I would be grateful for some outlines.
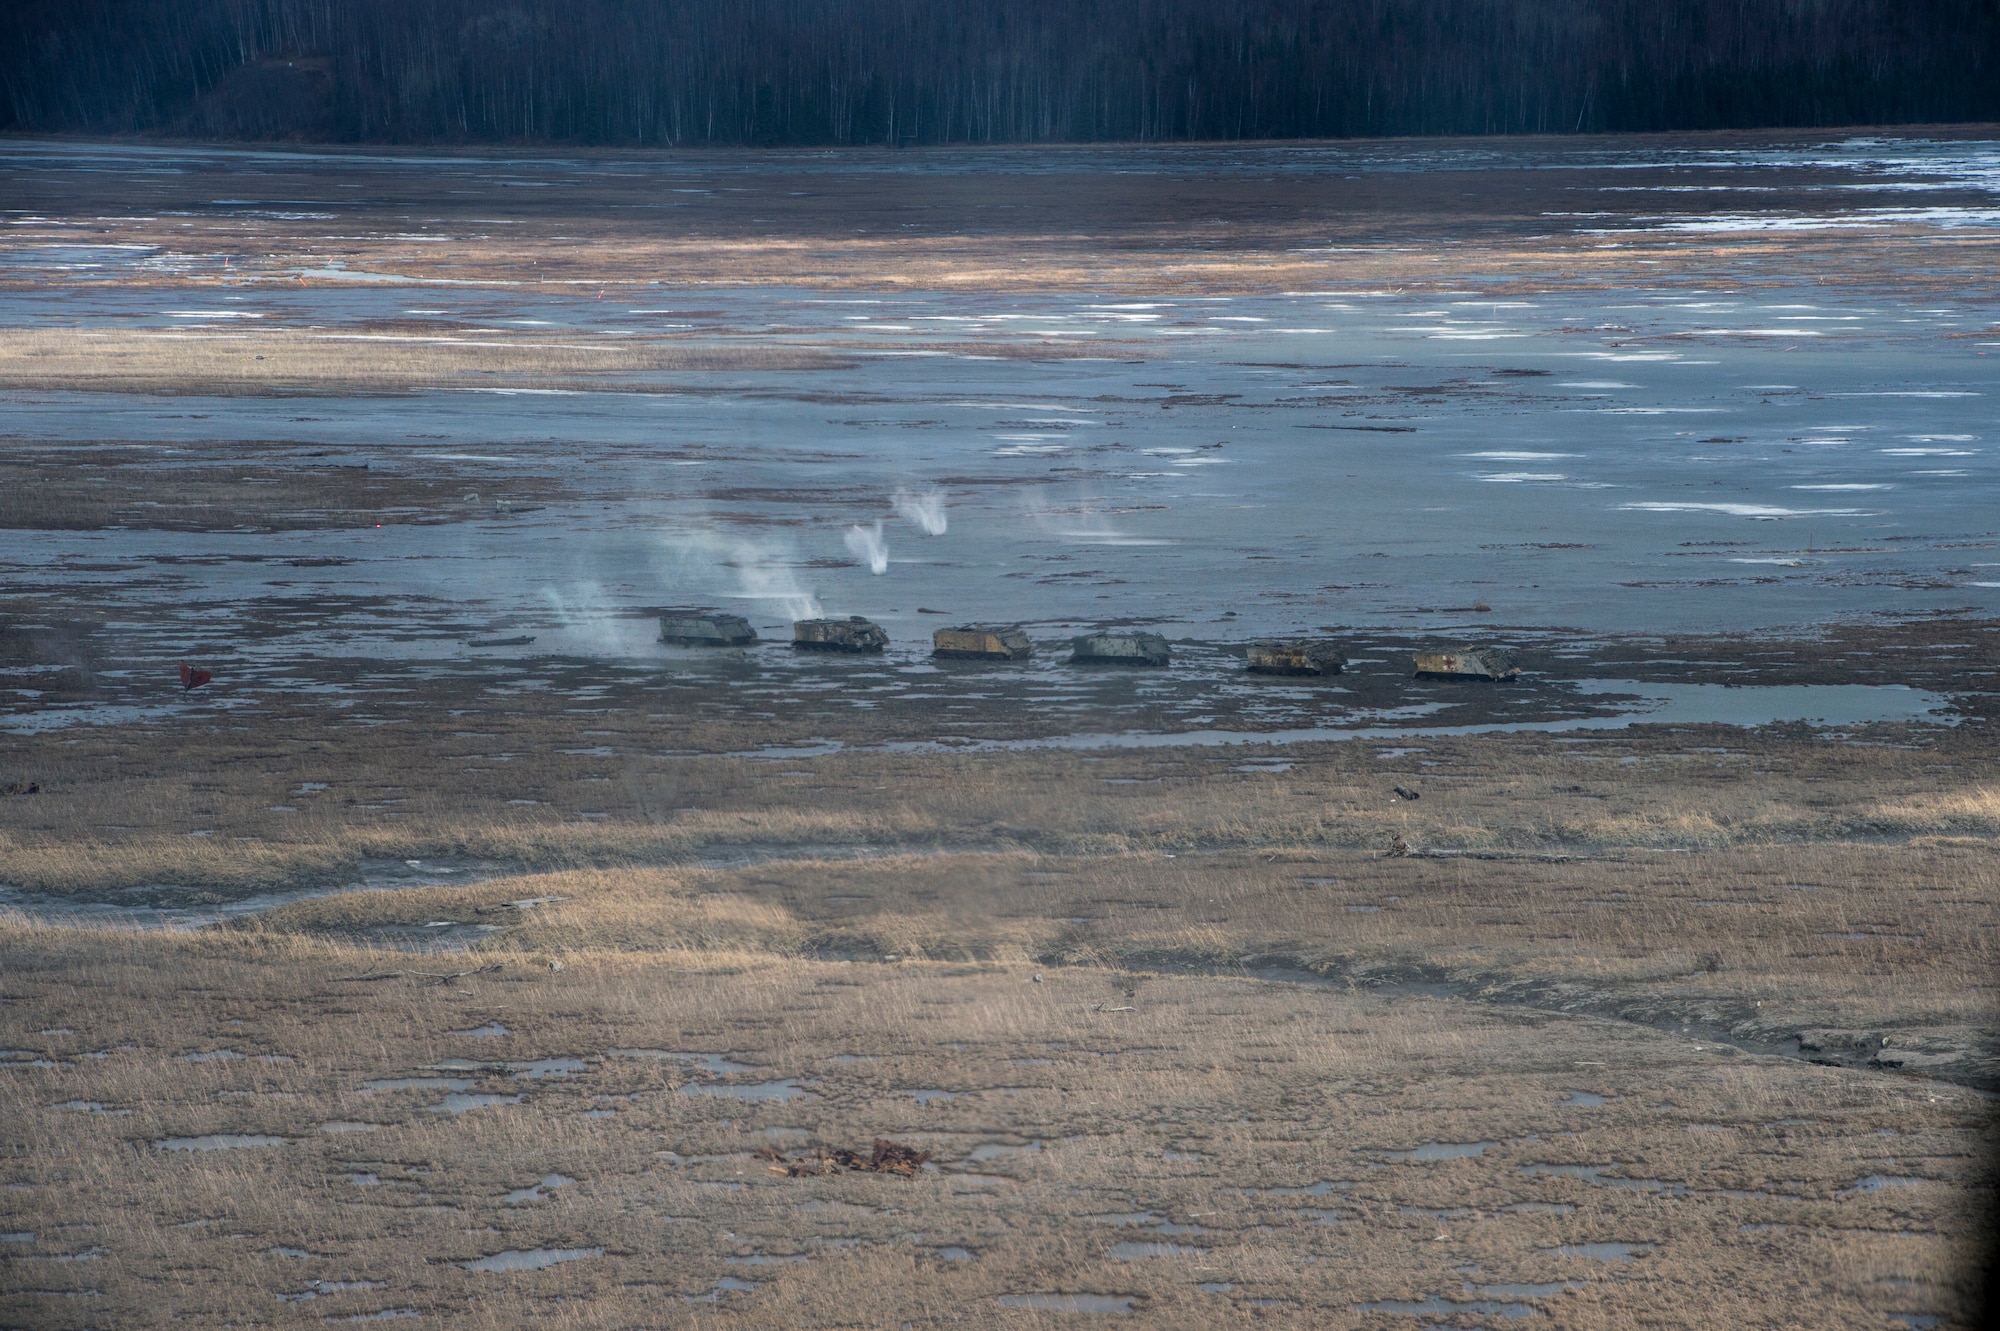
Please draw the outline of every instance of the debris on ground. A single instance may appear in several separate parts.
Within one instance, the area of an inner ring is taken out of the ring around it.
[[[191,691],[196,688],[209,684],[213,677],[209,670],[192,668],[185,662],[181,662],[178,667],[178,675],[184,691]]]
[[[19,796],[31,795],[40,793],[41,789],[38,783],[29,781],[27,782],[14,782],[0,787],[0,797]]]
[[[1393,788],[1394,794],[1403,799],[1413,801],[1421,798],[1421,791],[1398,785]]]
[[[907,1178],[916,1176],[931,1158],[931,1153],[885,1139],[876,1139],[867,1155],[842,1148],[831,1149],[813,1148],[801,1156],[786,1156],[769,1147],[761,1148],[755,1155],[768,1162],[767,1172],[774,1175],[797,1178],[834,1176],[846,1171],[885,1173]]]

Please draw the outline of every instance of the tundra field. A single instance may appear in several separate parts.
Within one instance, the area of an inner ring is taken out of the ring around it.
[[[305,709],[14,739],[9,758],[41,788],[0,802],[0,877],[36,889],[5,927],[6,1318],[19,1326],[302,1325],[379,1315],[478,1324],[1040,1325],[1126,1312],[1155,1325],[1481,1323],[1528,1315],[1558,1326],[1967,1324],[1991,1179],[1986,1132],[2000,800],[1982,727],[1880,727],[1838,740],[1796,728],[1695,727],[1247,748],[783,758],[659,756],[660,717],[615,696],[588,714],[457,697],[390,728]],[[79,928],[63,902],[196,910],[400,873],[421,885],[308,897],[194,932]],[[885,1138],[932,1154],[919,1174],[786,1175],[786,1165]]]
[[[191,1326],[685,1327],[1958,1328],[1975,1324],[1990,1244],[2000,908],[2000,531],[1993,524],[2000,148],[1977,126],[1918,138],[1757,136],[834,154],[364,152],[0,140],[0,1110],[0,1327],[52,1331]],[[1171,640],[1168,669],[1088,669],[1063,660],[1071,634],[1128,627]],[[930,661],[932,631],[969,620],[1024,624],[1031,661]],[[790,651],[791,620],[859,612],[884,626],[888,651],[854,658]],[[1527,673],[1508,684],[1411,678],[1413,651],[1515,646]],[[1347,655],[1338,677],[1248,677],[1246,643],[1309,634]],[[707,654],[658,641],[663,609],[741,611],[763,641]]]

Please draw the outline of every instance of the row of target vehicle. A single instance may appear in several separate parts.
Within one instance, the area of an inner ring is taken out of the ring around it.
[[[1033,657],[1034,646],[1020,625],[969,624],[935,630],[932,656],[942,659],[1020,661]],[[1246,648],[1248,671],[1261,674],[1323,676],[1341,673],[1347,658],[1330,642],[1316,638],[1254,641]],[[1070,641],[1071,663],[1165,668],[1171,661],[1171,649],[1165,637],[1150,632],[1105,632],[1078,635]],[[669,611],[661,617],[660,641],[682,647],[743,647],[760,641],[755,628],[742,616],[702,610]],[[880,653],[888,646],[889,636],[881,626],[861,616],[795,620],[792,647],[799,650],[856,654]],[[1506,648],[1480,647],[1415,654],[1413,674],[1426,677],[1507,680],[1521,674],[1515,653]]]

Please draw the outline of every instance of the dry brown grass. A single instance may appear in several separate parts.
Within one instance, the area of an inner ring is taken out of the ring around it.
[[[618,340],[486,330],[376,333],[276,328],[256,331],[0,329],[0,388],[228,396],[450,387],[615,387],[637,375],[736,370],[776,371],[839,368],[847,359],[837,351],[757,345],[697,344],[658,338]]]
[[[1383,858],[1366,852],[1199,852],[1083,857],[1015,853],[926,855],[867,860],[785,860],[743,869],[581,870],[505,878],[471,887],[358,893],[289,905],[246,927],[314,937],[415,936],[437,919],[505,927],[488,947],[565,960],[598,954],[729,950],[788,957],[954,960],[1223,971],[1285,967],[1360,984],[1432,979],[1498,1000],[1619,1013],[1662,1026],[1688,1025],[1753,1044],[1776,1045],[1804,1031],[1887,1032],[1905,1066],[1987,1078],[1994,1074],[1987,981],[2000,961],[1990,928],[2000,888],[1984,843],[1935,842],[1894,848],[1827,845],[1567,863]],[[518,912],[504,902],[555,898]]]
[[[407,1309],[445,1325],[691,1326],[722,1314],[758,1326],[1065,1325],[1081,1315],[1001,1306],[1003,1294],[1126,1295],[1144,1325],[1412,1326],[1373,1301],[1531,1303],[1555,1325],[1877,1326],[1890,1311],[1966,1316],[1985,1173],[1982,1104],[1969,1092],[1883,1067],[1989,1081],[1995,877],[1979,735],[1969,730],[1867,749],[1793,733],[1637,732],[1567,745],[1536,735],[1443,739],[1393,759],[1360,745],[1291,746],[1287,773],[1241,771],[1245,750],[663,759],[656,722],[618,706],[576,717],[534,705],[406,712],[396,726],[339,726],[313,713],[238,711],[202,727],[86,731],[22,740],[12,752],[45,791],[0,802],[0,877],[87,895],[141,883],[159,900],[341,882],[371,859],[456,858],[487,881],[309,899],[217,932],[146,936],[0,922],[0,1047],[0,1137],[8,1151],[0,1228],[34,1234],[0,1275],[0,1320],[51,1328],[238,1322],[290,1325]],[[758,1147],[863,1146],[881,1135],[933,1150],[944,1168],[919,1179],[772,1177]],[[683,1091],[711,1079],[688,1063],[609,1054],[630,1047],[726,1054],[758,1068],[721,1084],[793,1078],[812,1098],[746,1103]],[[363,1091],[364,1080],[438,1074],[516,1101],[454,1115],[429,1112],[449,1087]],[[541,1272],[481,1273],[456,1264],[533,1246],[604,1250]],[[287,1144],[187,1155],[152,1143],[207,1133],[267,1133]],[[439,922],[493,929],[471,954],[411,954]],[[1493,1142],[1477,1156],[1422,1164],[1384,1156],[1429,1142]],[[1628,1264],[1561,1254],[1565,1243],[1653,1244]],[[1843,1068],[1759,1055],[1796,1035]],[[520,1079],[508,1061],[580,1059],[564,1076]],[[535,1203],[501,1201],[549,1173],[576,1180]],[[1531,1169],[1602,1164],[1631,1188]],[[1558,1103],[1570,1089],[1617,1097],[1595,1109]],[[441,986],[410,975],[496,967]],[[1921,1181],[1853,1192],[1870,1175]]]
[[[1071,1316],[1002,1307],[1001,1295],[1078,1292],[1130,1297],[1143,1325],[1411,1326],[1409,1316],[1356,1309],[1378,1299],[1531,1301],[1556,1326],[1878,1327],[1892,1310],[1965,1315],[1981,1109],[1967,1092],[1721,1051],[1622,1025],[1226,979],[987,965],[840,965],[737,952],[575,952],[559,973],[523,952],[495,952],[504,970],[441,988],[342,979],[402,961],[299,940],[59,934],[8,928],[5,1040],[56,1065],[0,1071],[7,1150],[0,1224],[32,1235],[0,1270],[4,1317],[41,1328],[243,1323],[295,1326],[406,1308],[443,1325],[698,1326],[720,1315],[763,1326],[1064,1325]],[[933,1150],[943,1168],[918,1179],[771,1177],[755,1149],[867,1144],[879,1134]],[[453,1056],[483,1065],[451,1076],[521,1101],[454,1115],[426,1112],[446,1087],[365,1092],[363,1080],[410,1076]],[[481,1274],[455,1264],[535,1246],[604,1251],[539,1273]],[[608,1054],[627,1047],[723,1053],[759,1070],[716,1079],[675,1061]],[[158,1139],[208,1133],[267,1133],[287,1144],[198,1154],[159,1150]],[[746,1103],[683,1089],[784,1078],[810,1097]],[[1428,1142],[1492,1142],[1478,1156],[1424,1163],[1389,1158]],[[1652,1244],[1631,1262],[1601,1262],[1555,1250],[1586,1241]],[[564,1075],[524,1080],[506,1064],[561,1056],[584,1065]],[[575,1180],[538,1201],[507,1206],[501,1196],[553,1173]],[[1535,1170],[1547,1164],[1603,1165],[1629,1189]],[[1617,1097],[1594,1109],[1559,1103],[1573,1089]],[[1853,1193],[1870,1174],[1922,1180]],[[909,1089],[946,1089],[957,1097],[921,1106]],[[1121,1259],[1118,1242],[1174,1245]],[[504,1036],[452,1035],[498,1021]],[[220,1048],[243,1058],[186,1062]]]
[[[1985,786],[1966,784],[1986,760],[1978,736],[1911,732],[1906,744],[1860,747],[1718,727],[1609,736],[1580,743],[1539,735],[1425,739],[1423,752],[1383,759],[1365,743],[1090,753],[840,754],[806,761],[684,756],[790,739],[739,715],[652,715],[642,703],[592,712],[586,729],[562,705],[518,696],[502,701],[412,690],[389,725],[353,724],[333,712],[244,710],[155,727],[11,737],[4,778],[40,781],[43,795],[0,801],[0,881],[41,891],[76,892],[164,884],[234,895],[274,886],[339,882],[367,858],[472,859],[522,870],[680,861],[731,848],[1029,848],[1045,853],[1115,854],[1217,848],[1384,850],[1397,835],[1416,848],[1527,853],[1693,852],[1808,842],[2000,835],[2000,809]],[[1277,755],[1295,764],[1288,772],[1240,771],[1246,760]],[[1424,798],[1403,802],[1391,787],[1415,782]]]

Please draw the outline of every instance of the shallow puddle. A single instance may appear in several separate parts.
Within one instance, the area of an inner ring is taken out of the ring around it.
[[[1530,1176],[1544,1175],[1574,1178],[1592,1185],[1626,1190],[1663,1193],[1683,1197],[1688,1191],[1685,1183],[1668,1183],[1660,1179],[1609,1175],[1607,1171],[1628,1167],[1614,1162],[1601,1165],[1567,1164],[1532,1164],[1521,1167],[1521,1173]]]
[[[646,1048],[615,1048],[606,1051],[606,1056],[680,1062],[716,1075],[738,1074],[759,1071],[754,1066],[734,1061],[722,1054],[680,1051]]]
[[[1582,1258],[1599,1261],[1612,1262],[1628,1261],[1651,1252],[1654,1245],[1648,1243],[1590,1242],[1537,1250],[1547,1255]]]
[[[427,1107],[425,1112],[459,1114],[484,1108],[517,1104],[523,1099],[522,1095],[507,1095],[491,1093],[448,1094],[440,1104]]]
[[[416,1076],[409,1077],[372,1079],[364,1082],[362,1086],[363,1093],[394,1090],[411,1089],[465,1091],[472,1085],[472,1081],[452,1078]]]
[[[750,1293],[760,1287],[760,1282],[745,1281],[735,1277],[725,1275],[717,1280],[707,1294],[695,1296],[681,1296],[684,1302],[700,1302],[715,1303],[720,1302],[723,1295],[731,1293]]]
[[[537,1184],[505,1194],[502,1198],[503,1205],[518,1205],[545,1200],[548,1193],[572,1184],[577,1180],[558,1174],[552,1174],[542,1178]]]
[[[702,1096],[730,1098],[753,1102],[770,1101],[784,1102],[811,1095],[791,1079],[781,1081],[747,1084],[734,1084],[691,1082],[681,1087],[679,1093],[688,1096]]]
[[[209,1151],[285,1145],[288,1138],[261,1134],[208,1134],[199,1136],[173,1137],[160,1140],[154,1144],[160,1149],[174,1151]]]
[[[1384,1158],[1423,1163],[1483,1156],[1484,1151],[1499,1144],[1493,1140],[1466,1143],[1446,1143],[1438,1142],[1426,1143],[1406,1152],[1384,1152]]]
[[[603,1248],[593,1248],[510,1250],[460,1264],[467,1270],[478,1272],[505,1272],[538,1270],[565,1263],[603,1255]]]
[[[584,1060],[566,1057],[555,1057],[528,1062],[507,1064],[517,1079],[531,1079],[562,1078],[588,1069]]]
[[[964,1158],[964,1164],[975,1164],[1027,1154],[1040,1153],[1044,1146],[1039,1140],[1025,1144],[984,1143],[973,1148]]]
[[[1574,1282],[1550,1282],[1538,1284],[1505,1284],[1483,1285],[1476,1288],[1477,1293],[1491,1298],[1512,1299],[1547,1298],[1563,1292],[1584,1287]]]
[[[1385,1300],[1355,1305],[1353,1311],[1386,1313],[1422,1317],[1454,1317],[1467,1314],[1510,1319],[1536,1316],[1540,1311],[1529,1304],[1484,1299],[1452,1300],[1434,1295],[1419,1301],[1399,1300]]]
[[[1111,1246],[1107,1251],[1107,1257],[1114,1260],[1136,1260],[1150,1258],[1201,1254],[1206,1250],[1162,1241],[1122,1241]]]
[[[378,1322],[393,1320],[414,1320],[422,1316],[416,1308],[397,1308],[357,1314],[344,1317],[331,1317],[324,1319],[330,1323],[340,1324],[355,1323]]]
[[[1118,1296],[1098,1294],[1071,1294],[1048,1293],[1044,1294],[1020,1294],[999,1296],[996,1301],[1003,1307],[1048,1311],[1120,1314],[1131,1312],[1137,1296]]]
[[[1344,1190],[1352,1187],[1353,1183],[1349,1181],[1324,1180],[1310,1185],[1295,1187],[1281,1187],[1245,1190],[1247,1196],[1298,1196],[1321,1197],[1326,1196],[1338,1190]]]
[[[378,1289],[384,1287],[382,1282],[366,1280],[312,1280],[302,1290],[289,1294],[281,1293],[277,1296],[280,1302],[299,1303],[333,1294],[352,1291]]]
[[[1918,1186],[1930,1181],[1919,1177],[1907,1176],[1892,1176],[1876,1174],[1864,1177],[1836,1195],[1843,1197],[1875,1192],[1890,1188]]]

